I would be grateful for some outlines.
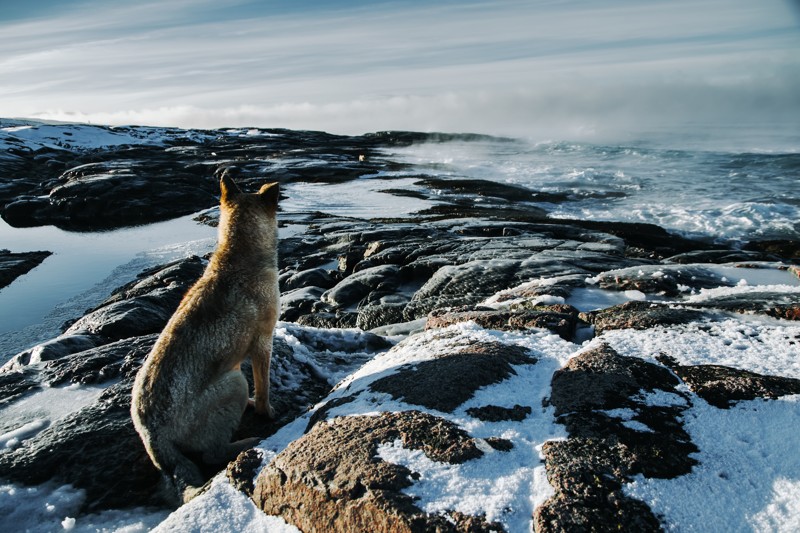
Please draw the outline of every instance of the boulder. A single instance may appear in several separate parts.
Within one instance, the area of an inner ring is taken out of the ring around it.
[[[325,424],[318,424],[308,433],[288,446],[260,472],[256,480],[252,496],[256,505],[268,514],[280,516],[304,531],[444,531],[451,532],[504,531],[499,524],[487,523],[485,519],[453,512],[443,515],[431,515],[420,510],[403,490],[412,484],[413,473],[405,467],[386,462],[376,457],[378,445],[398,442],[405,448],[423,451],[431,460],[453,464],[462,463],[483,455],[476,442],[463,431],[444,419],[416,411],[406,411],[397,413],[383,413],[377,416],[354,416],[334,419]]]
[[[512,311],[478,307],[473,308],[467,307],[435,310],[427,316],[426,329],[442,327],[462,322],[472,321],[484,328],[509,331],[536,328],[547,329],[567,340],[573,339],[578,320],[579,311],[572,306],[561,304],[536,306],[522,310]]]
[[[647,329],[652,327],[682,324],[701,320],[710,316],[707,312],[700,310],[687,308],[683,305],[641,301],[631,301],[607,308],[579,314],[580,319],[594,326],[596,335],[606,331],[621,329]]]

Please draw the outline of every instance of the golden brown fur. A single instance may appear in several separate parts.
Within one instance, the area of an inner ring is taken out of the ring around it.
[[[184,502],[193,497],[204,480],[198,467],[187,455],[201,457],[204,462],[213,464],[229,461],[242,450],[253,445],[256,438],[230,443],[248,401],[248,386],[240,368],[241,361],[251,356],[255,386],[255,396],[252,402],[257,413],[269,416],[275,415],[269,400],[269,373],[273,331],[279,311],[277,256],[277,221],[278,183],[265,184],[257,194],[244,194],[226,174],[221,181],[221,210],[218,247],[203,275],[188,292],[160,336],[136,377],[133,388],[131,411],[134,424],[153,462],[173,483]]]

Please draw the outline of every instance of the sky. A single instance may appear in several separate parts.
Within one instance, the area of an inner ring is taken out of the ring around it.
[[[733,128],[756,124],[798,129],[800,122],[800,0],[494,0],[428,1],[156,0],[0,0],[0,117],[22,117],[107,124],[134,124],[205,128],[254,126],[320,130],[348,134],[393,129],[428,131],[466,131],[531,137],[574,138],[682,127],[690,123]]]

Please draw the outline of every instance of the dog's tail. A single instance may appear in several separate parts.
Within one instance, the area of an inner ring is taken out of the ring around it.
[[[164,439],[153,445],[149,451],[152,459],[168,480],[177,499],[179,504],[187,503],[195,497],[205,491],[204,484],[205,480],[198,466],[188,457],[171,441]]]

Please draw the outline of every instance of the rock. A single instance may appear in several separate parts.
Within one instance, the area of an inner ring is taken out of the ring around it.
[[[52,253],[44,251],[17,253],[13,253],[6,249],[0,250],[0,289],[9,285],[18,277],[25,274],[37,266],[47,258]]]
[[[474,344],[460,351],[438,356],[434,359],[401,366],[395,373],[377,380],[370,385],[372,391],[389,393],[393,398],[411,404],[418,405],[444,412],[451,412],[470,398],[479,388],[503,381],[515,373],[512,365],[533,364],[537,361],[525,349],[515,346],[498,343]]]
[[[96,402],[58,421],[17,448],[0,455],[0,469],[9,481],[30,485],[40,484],[50,480],[70,484],[87,492],[83,512],[93,512],[103,509],[160,504],[160,498],[154,488],[159,486],[160,475],[150,461],[130,419],[130,382],[123,382],[106,390]]]
[[[544,305],[518,311],[497,310],[489,308],[470,308],[442,309],[431,312],[428,316],[426,324],[426,329],[445,327],[456,323],[472,321],[486,329],[507,330],[523,330],[533,328],[540,328],[547,329],[567,340],[573,339],[578,320],[578,310],[571,306],[562,304],[548,306]]]
[[[357,324],[357,313],[351,312],[337,311],[335,312],[318,312],[310,314],[306,314],[299,317],[296,321],[300,325],[326,329],[335,328],[354,328]]]
[[[8,370],[6,369],[0,370],[0,407],[3,407],[14,402],[23,396],[41,389],[41,385],[38,378],[38,374],[34,369],[22,368],[20,369]]]
[[[253,493],[254,503],[268,514],[277,515],[304,531],[504,531],[500,524],[491,524],[481,517],[470,517],[462,514],[432,515],[424,513],[402,489],[411,486],[414,473],[404,467],[386,462],[376,457],[379,445],[399,443],[405,448],[421,450],[433,461],[458,464],[483,455],[475,442],[462,430],[443,419],[415,411],[406,411],[398,413],[383,413],[378,416],[354,416],[334,419],[326,424],[318,424],[307,434],[289,445],[258,475]]]
[[[343,308],[356,304],[367,296],[370,292],[378,290],[385,292],[394,291],[400,285],[397,278],[398,268],[392,265],[382,265],[358,271],[347,277],[322,295],[321,300],[332,305]]]
[[[552,377],[550,404],[554,406],[558,421],[566,426],[570,438],[563,441],[549,441],[542,447],[548,479],[557,493],[536,509],[534,519],[536,531],[592,530],[604,531],[615,530],[660,531],[659,520],[645,504],[623,494],[622,484],[631,481],[634,475],[641,474],[647,477],[671,478],[688,473],[696,462],[690,455],[698,451],[681,425],[681,414],[688,406],[686,398],[677,388],[679,380],[667,369],[639,359],[621,356],[608,346],[600,345],[572,358],[563,369],[556,371]],[[648,404],[640,395],[658,390],[673,394],[675,403],[667,407]]]
[[[776,256],[781,259],[796,262],[800,259],[800,243],[796,240],[784,240],[775,239],[771,240],[758,240],[747,243],[743,248],[746,251],[762,252],[772,256]]]
[[[16,355],[1,368],[4,370],[14,370],[28,365],[62,358],[72,354],[93,348],[102,343],[102,340],[95,336],[87,335],[62,335],[33,347]]]
[[[541,257],[530,257],[523,260],[480,260],[452,266],[444,266],[438,269],[426,284],[415,293],[404,312],[404,317],[408,320],[426,317],[433,310],[448,307],[468,306],[480,303],[498,292],[518,285],[530,279],[548,275],[555,266],[560,274],[589,273],[581,267],[574,265],[579,261],[570,261],[563,255],[558,259],[543,253]],[[558,267],[552,264],[557,261]],[[572,259],[578,259],[576,254]]]
[[[786,377],[765,375],[721,365],[680,365],[673,358],[663,355],[657,359],[671,368],[674,373],[689,386],[692,391],[712,405],[721,408],[729,408],[738,401],[759,398],[775,399],[781,396],[793,394],[800,394],[800,380]]]
[[[696,290],[705,288],[728,287],[735,285],[722,276],[703,266],[697,265],[644,265],[602,273],[590,280],[603,289],[620,291],[637,290],[647,294],[657,294],[665,296],[677,296],[690,290]]]
[[[697,250],[679,254],[666,258],[665,261],[673,263],[682,264],[710,263],[719,264],[752,261],[774,261],[779,259],[779,256],[758,251],[736,250]]]
[[[294,273],[283,282],[281,286],[281,291],[288,291],[294,289],[308,287],[319,287],[324,289],[328,289],[334,286],[336,282],[326,270],[319,268],[313,268]]]
[[[515,421],[521,421],[531,414],[532,410],[529,406],[522,406],[517,404],[510,408],[507,408],[494,405],[489,405],[481,407],[467,409],[466,413],[475,418],[485,421],[489,421],[493,422],[510,420]]]
[[[708,317],[707,313],[694,309],[688,309],[681,305],[674,305],[643,301],[631,301],[600,310],[579,314],[580,319],[594,326],[596,334],[600,334],[606,331],[621,329],[647,329],[652,327],[682,324],[701,320]]]
[[[753,291],[729,294],[714,297],[710,297],[688,303],[691,307],[709,308],[739,313],[752,314],[759,314],[786,320],[800,320],[800,292],[766,291]]]

